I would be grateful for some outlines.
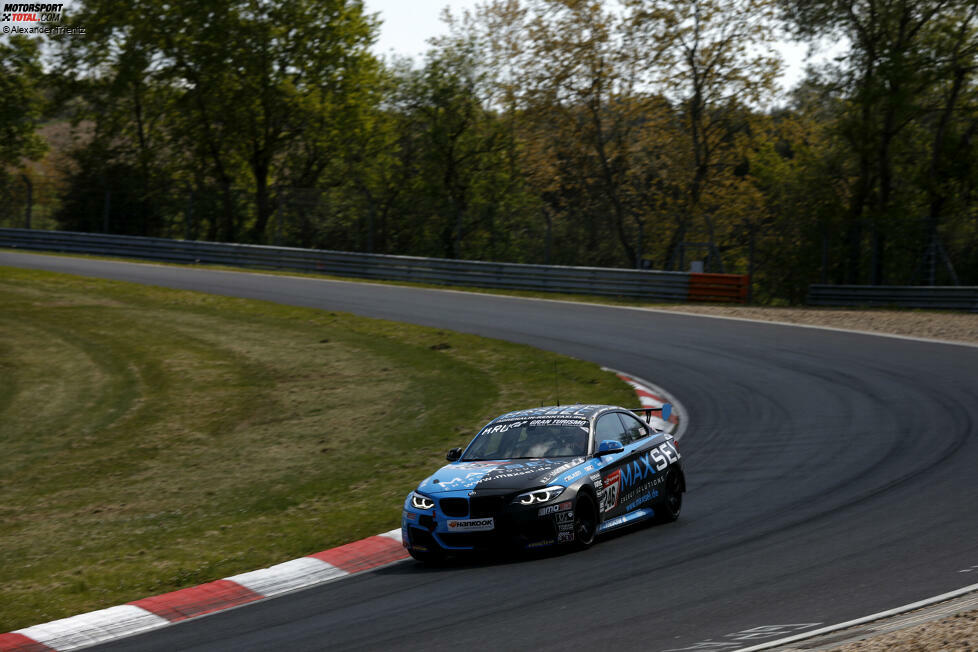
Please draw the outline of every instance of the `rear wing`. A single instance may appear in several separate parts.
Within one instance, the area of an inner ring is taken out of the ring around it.
[[[668,421],[672,412],[672,405],[669,403],[664,403],[659,407],[644,406],[642,407],[629,410],[640,416],[644,413],[646,423],[650,423],[651,417],[653,412],[660,412],[662,420]]]

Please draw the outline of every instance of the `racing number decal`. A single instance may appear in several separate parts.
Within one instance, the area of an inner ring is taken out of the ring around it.
[[[600,510],[603,512],[608,512],[612,510],[617,506],[620,486],[620,470],[616,470],[604,477],[600,494]]]

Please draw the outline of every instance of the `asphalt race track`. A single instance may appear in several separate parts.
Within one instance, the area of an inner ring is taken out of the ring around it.
[[[103,647],[122,650],[409,649],[695,649],[728,650],[852,619],[940,594],[978,581],[962,571],[978,564],[978,348],[821,330],[626,309],[386,286],[0,252],[0,266],[28,267],[281,302],[441,327],[524,343],[617,368],[664,386],[685,406],[691,418],[680,448],[685,457],[689,485],[682,517],[674,524],[635,530],[607,539],[585,553],[428,569],[410,562],[180,624]]]

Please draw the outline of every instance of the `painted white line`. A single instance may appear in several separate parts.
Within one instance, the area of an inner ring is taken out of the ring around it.
[[[225,578],[241,585],[267,598],[306,588],[332,580],[349,573],[317,558],[309,557],[302,557],[265,568]]]
[[[15,632],[59,651],[74,650],[159,628],[169,625],[169,621],[134,605],[120,605],[22,629]]]
[[[978,584],[973,584],[954,591],[861,618],[845,622],[793,636],[738,650],[738,652],[752,652],[774,648],[871,622],[911,611],[970,593],[978,590]]]

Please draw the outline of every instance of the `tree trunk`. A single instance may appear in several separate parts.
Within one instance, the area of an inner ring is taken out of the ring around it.
[[[25,211],[25,229],[31,229],[32,206],[33,202],[33,184],[30,178],[27,174],[22,174],[21,176],[26,186],[27,193]]]

